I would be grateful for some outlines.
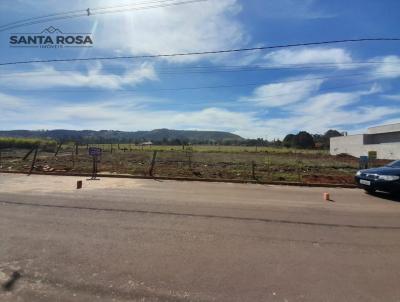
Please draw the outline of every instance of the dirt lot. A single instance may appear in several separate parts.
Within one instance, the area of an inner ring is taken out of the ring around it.
[[[120,148],[114,147],[113,151],[105,148],[98,164],[100,173],[107,174],[122,174],[140,176],[149,176],[152,157],[155,150],[158,150],[152,176],[196,178],[271,181],[284,181],[314,183],[352,184],[354,174],[358,168],[358,159],[348,156],[330,156],[327,152],[293,151],[289,149],[262,149],[255,150],[251,149],[221,149],[217,146],[213,149],[184,150],[171,147],[139,149]],[[88,154],[86,147],[80,147],[77,156],[74,148],[66,146],[56,157],[53,152],[39,151],[33,171],[66,173],[91,173],[93,164],[92,159]],[[33,153],[26,160],[22,159],[29,150],[2,150],[0,164],[0,171],[9,171],[28,172],[32,165]],[[377,165],[386,163],[382,161],[374,163]]]

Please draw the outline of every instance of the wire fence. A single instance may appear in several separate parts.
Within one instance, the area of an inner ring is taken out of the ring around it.
[[[197,152],[190,148],[181,151],[173,150],[143,150],[124,148],[116,148],[105,149],[98,161],[98,173],[103,174],[125,175],[154,177],[178,177],[200,179],[209,179],[255,181],[265,182],[276,181],[311,183],[353,183],[353,177],[358,167],[358,160],[351,157],[333,157],[323,153],[237,152]],[[82,146],[78,148],[68,146],[60,150],[56,156],[54,152],[39,150],[35,160],[33,151],[27,158],[28,149],[22,150],[4,149],[0,151],[0,172],[4,171],[58,173],[63,173],[67,175],[71,173],[91,173],[93,160],[87,151],[88,146]]]

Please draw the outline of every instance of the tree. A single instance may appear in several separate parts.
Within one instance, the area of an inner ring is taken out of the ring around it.
[[[324,133],[326,134],[314,134],[313,136],[315,144],[317,148],[329,149],[330,145],[330,138],[335,137],[342,136],[342,135],[339,131],[335,130],[329,130]]]
[[[305,131],[301,131],[295,136],[293,140],[294,144],[294,147],[308,149],[314,148],[315,147],[315,143],[313,138],[312,135]]]
[[[335,130],[329,130],[323,135],[327,138],[330,138],[335,137],[342,136],[342,135],[339,131]]]
[[[289,134],[284,138],[283,143],[282,141],[284,147],[291,148],[289,147],[294,147],[294,143],[295,135],[293,134]]]
[[[338,131],[336,130],[328,130],[323,136],[323,147],[326,147],[324,148],[329,149],[330,147],[330,139],[334,137],[338,137],[343,135]]]

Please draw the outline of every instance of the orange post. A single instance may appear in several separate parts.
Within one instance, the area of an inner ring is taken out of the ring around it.
[[[324,193],[324,200],[326,201],[330,201],[330,194],[328,193]]]

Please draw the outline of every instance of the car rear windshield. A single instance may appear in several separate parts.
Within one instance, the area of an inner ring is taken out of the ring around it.
[[[400,168],[400,160],[396,161],[395,161],[388,164],[387,166],[395,168]]]

